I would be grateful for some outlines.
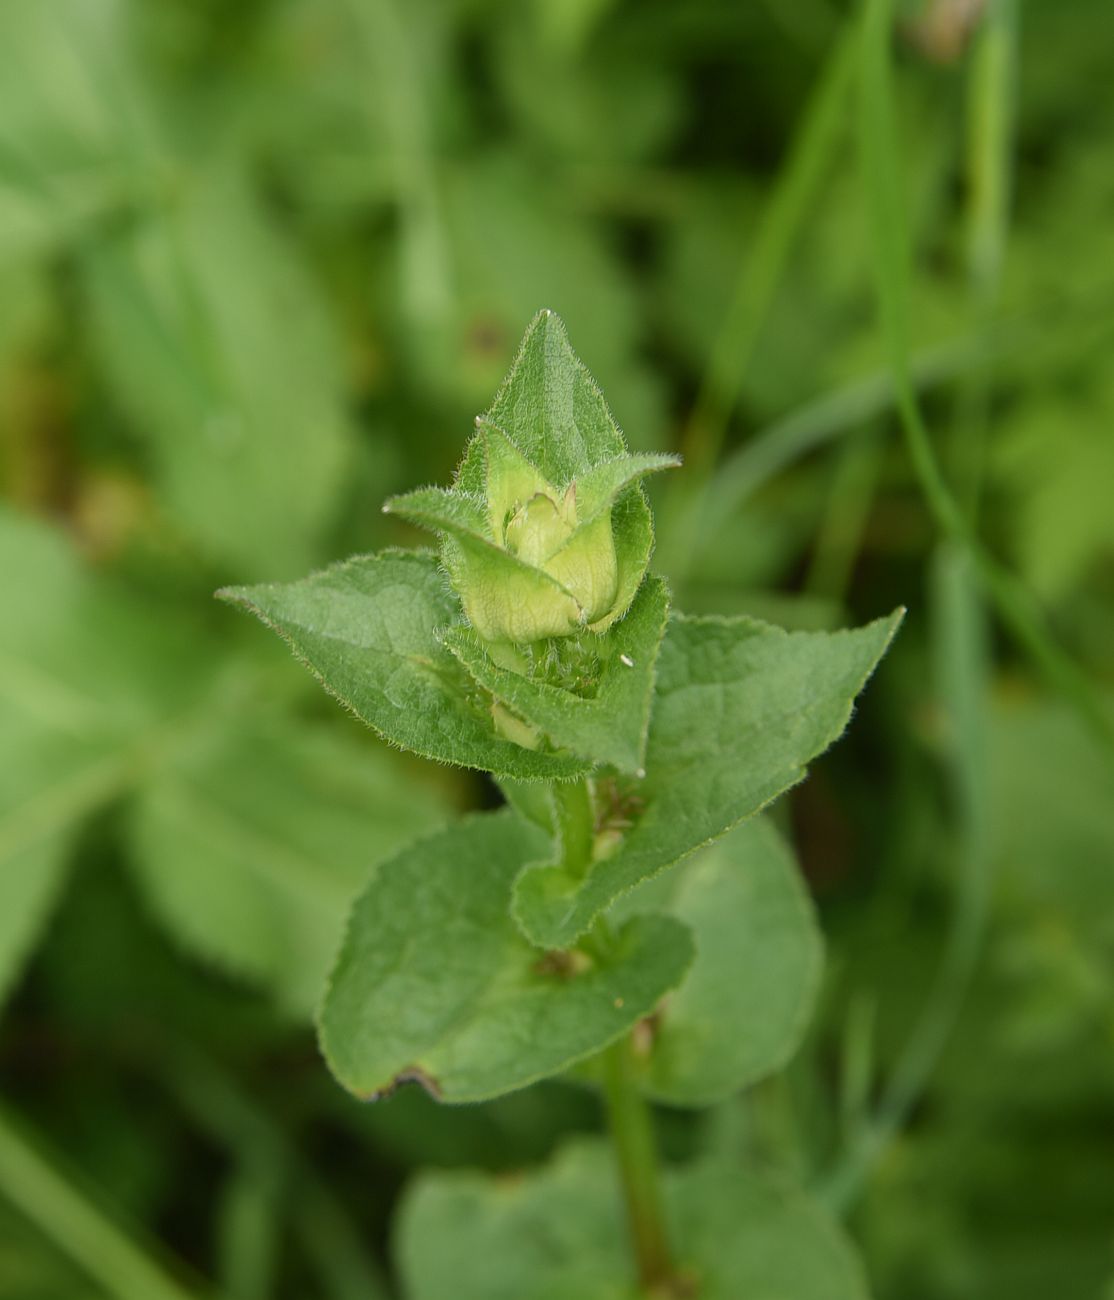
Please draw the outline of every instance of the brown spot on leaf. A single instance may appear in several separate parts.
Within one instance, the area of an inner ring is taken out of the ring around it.
[[[553,976],[560,979],[571,979],[589,969],[592,964],[590,957],[585,953],[576,949],[568,950],[552,950],[545,953],[535,962],[532,968],[535,973],[543,975]]]
[[[662,1000],[651,1014],[638,1021],[631,1031],[632,1047],[635,1055],[648,1058],[652,1051],[654,1043],[661,1029],[663,1016],[668,998]]]
[[[384,1089],[364,1095],[362,1099],[370,1103],[383,1100],[391,1096],[401,1087],[407,1084],[419,1084],[435,1101],[441,1101],[443,1097],[440,1085],[436,1078],[418,1066],[411,1066],[399,1072]]]

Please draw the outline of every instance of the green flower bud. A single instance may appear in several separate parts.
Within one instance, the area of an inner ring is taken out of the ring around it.
[[[488,643],[521,644],[588,631],[601,632],[625,612],[645,570],[650,552],[645,529],[626,547],[616,547],[616,507],[633,492],[639,501],[637,482],[644,474],[678,463],[674,457],[619,455],[588,466],[566,483],[552,483],[503,431],[482,421],[455,489],[425,489],[392,500],[385,508],[442,533],[445,565],[472,627]]]
[[[485,640],[523,642],[570,635],[608,616],[615,602],[618,585],[618,569],[613,535],[611,501],[590,498],[591,514],[585,519],[578,509],[578,480],[561,487],[550,483],[499,430],[486,426],[481,431],[486,459],[486,500],[489,537],[500,557],[470,545],[453,547],[445,558],[469,619]]]
[[[621,435],[591,378],[573,353],[557,318],[543,311],[526,332],[523,347],[487,418],[479,420],[453,488],[430,487],[393,499],[384,507],[442,535],[442,558],[471,625],[489,645],[520,645],[585,632],[601,633],[627,612],[649,563],[654,533],[639,482],[644,475],[680,463],[675,456],[626,455]]]

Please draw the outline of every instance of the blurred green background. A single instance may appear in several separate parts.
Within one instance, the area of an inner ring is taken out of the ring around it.
[[[857,7],[815,0],[7,0],[0,7],[0,1106],[0,1298],[18,1300],[182,1293],[250,1300],[398,1295],[387,1242],[397,1193],[419,1166],[527,1167],[600,1118],[591,1094],[558,1082],[492,1104],[448,1111],[413,1090],[362,1108],[334,1086],[317,1056],[309,1018],[347,905],[371,863],[419,830],[498,797],[482,778],[407,761],[342,716],[276,644],[209,597],[224,582],[291,578],[348,553],[417,540],[378,511],[389,492],[446,479],[536,308],[559,310],[635,449],[683,450],[687,469],[654,488],[661,570],[683,609],[751,612],[791,627],[833,627],[907,604],[909,620],[843,743],[783,806],[830,941],[826,991],[806,1049],[784,1073],[715,1112],[660,1115],[672,1158],[733,1142],[741,1158],[812,1186],[847,1219],[880,1300],[1114,1296],[1114,771],[1108,734],[1114,628],[1114,101],[1109,0],[936,0],[893,17],[893,99],[860,58]],[[898,427],[894,364],[907,366],[948,492],[965,524],[948,535]],[[988,587],[966,529],[1018,579]],[[892,109],[896,141],[874,138]]]

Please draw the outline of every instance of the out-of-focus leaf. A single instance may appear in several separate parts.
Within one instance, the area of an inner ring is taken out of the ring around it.
[[[735,830],[730,836],[685,867],[623,900],[623,914],[662,904],[693,931],[698,955],[682,986],[667,999],[651,1023],[641,1057],[644,1089],[654,1098],[674,1105],[710,1105],[782,1067],[801,1043],[818,989],[822,953],[820,935],[809,899],[788,846],[766,818],[758,817]]]
[[[45,742],[39,730],[15,715],[5,701],[0,701],[0,768],[4,773],[0,789],[0,1003],[18,976],[60,888],[77,821],[102,797],[113,789],[116,772],[111,749],[71,739],[65,746]]]
[[[61,882],[61,875],[79,823],[89,812],[126,790],[140,768],[160,750],[160,728],[189,699],[204,671],[184,630],[153,618],[141,605],[86,573],[62,536],[44,525],[12,513],[0,512],[0,571],[5,575],[4,616],[0,621],[0,907],[0,994],[9,988],[35,940]]]
[[[454,275],[455,309],[443,347],[434,347],[427,339],[410,359],[423,384],[478,412],[504,375],[506,360],[525,321],[543,304],[561,315],[591,368],[636,451],[657,446],[664,424],[661,396],[653,371],[636,358],[644,313],[632,283],[626,279],[593,225],[567,206],[567,200],[543,171],[533,171],[517,159],[501,156],[479,159],[445,176],[444,215]]]
[[[522,129],[536,137],[545,149],[579,167],[613,167],[635,163],[667,139],[681,115],[682,101],[671,69],[658,60],[646,60],[630,40],[608,40],[605,33],[591,33],[601,14],[614,0],[550,0],[546,3],[515,6],[496,30],[497,71]]]
[[[989,764],[996,832],[996,855],[1002,900],[1012,925],[997,942],[998,964],[1013,993],[1007,1024],[1013,1046],[1030,1053],[1080,1050],[1095,1037],[1096,1025],[1109,1025],[1114,983],[1114,785],[1107,753],[1061,705],[1037,699],[1000,704],[993,717]]]
[[[673,616],[659,658],[644,781],[617,790],[617,802],[634,822],[611,855],[594,862],[583,879],[574,879],[560,865],[540,866],[524,873],[515,886],[515,918],[535,943],[551,947],[566,947],[615,899],[756,812],[805,776],[805,765],[835,741],[848,723],[854,700],[890,643],[900,621],[900,612],[858,629],[834,633],[788,633],[750,619],[707,619]]]
[[[57,0],[49,5],[0,6],[0,259],[27,257],[82,234],[93,219],[152,194],[151,121],[144,111],[148,106],[129,37],[127,7],[121,0]]]
[[[640,917],[626,923],[607,956],[545,954],[526,944],[507,915],[512,882],[524,863],[546,851],[545,834],[507,811],[470,818],[416,844],[381,866],[355,905],[320,1017],[321,1046],[336,1077],[355,1094],[371,1098],[405,1081],[418,1081],[447,1102],[475,1101],[508,1092],[558,1072],[614,1041],[680,982],[694,955],[688,930],[679,921],[663,916]]]
[[[1001,454],[1015,502],[1015,545],[1028,580],[1048,598],[1061,600],[1103,558],[1114,554],[1114,513],[1110,508],[1110,486],[1114,481],[1114,383],[1101,383],[1085,395],[1038,397],[1022,408],[1012,424],[1010,440]]]
[[[444,811],[430,788],[419,783],[385,752],[312,726],[278,718],[261,721],[232,716],[207,731],[153,774],[138,792],[130,823],[135,867],[147,897],[169,929],[198,955],[267,985],[294,1012],[308,1016],[314,1008],[339,941],[347,908],[377,863],[409,839],[439,823]]]
[[[550,1166],[524,1177],[502,1181],[469,1172],[422,1175],[406,1196],[396,1231],[395,1252],[410,1300],[634,1300],[637,1290],[611,1152],[599,1145],[582,1143],[568,1147]],[[865,1300],[867,1293],[861,1267],[842,1233],[802,1194],[781,1189],[724,1162],[669,1171],[665,1187],[674,1258],[682,1276],[693,1280],[701,1300],[740,1300],[745,1297],[793,1300]]]
[[[251,577],[274,577],[305,569],[317,555],[324,532],[337,506],[351,445],[338,343],[319,292],[295,249],[280,235],[240,179],[226,171],[199,176],[172,207],[89,250],[83,265],[105,370],[136,431],[149,444],[156,476],[174,520],[208,557]]]
[[[56,1252],[39,1235],[29,1228],[25,1219],[0,1204],[0,1300],[57,1300],[61,1295],[70,1300],[103,1300],[103,1293],[87,1282],[77,1269]]]

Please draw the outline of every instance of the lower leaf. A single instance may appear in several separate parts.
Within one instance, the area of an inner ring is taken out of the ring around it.
[[[512,885],[523,864],[541,855],[549,844],[545,833],[508,811],[471,817],[406,849],[380,867],[355,905],[320,1016],[320,1041],[329,1065],[342,1085],[363,1098],[375,1099],[405,1081],[417,1081],[447,1102],[475,1101],[508,1092],[560,1071],[605,1047],[654,1009],[663,995],[680,983],[693,958],[692,938],[683,923],[666,916],[635,917],[625,924],[605,957],[537,950],[524,940],[507,914]]]
[[[626,1237],[627,1229],[610,1152],[599,1143],[578,1143],[566,1148],[549,1167],[513,1181],[472,1173],[440,1173],[420,1177],[403,1202],[395,1238],[396,1255],[408,1300],[634,1300],[642,1294],[635,1285]],[[867,1289],[856,1255],[837,1227],[804,1194],[782,1188],[725,1163],[714,1162],[673,1171],[666,1176],[665,1191],[673,1257],[686,1294],[706,1300],[865,1300]]]

